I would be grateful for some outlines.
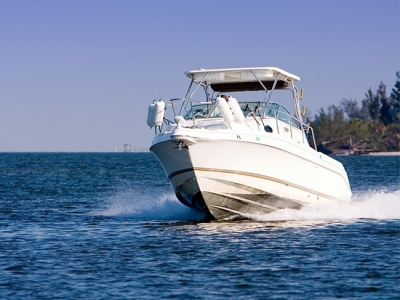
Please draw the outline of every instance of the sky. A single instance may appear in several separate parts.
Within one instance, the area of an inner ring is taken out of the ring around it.
[[[281,0],[209,0],[195,1],[173,0],[153,0],[139,1],[107,0],[29,1],[0,0],[0,152],[122,152],[124,144],[131,144],[133,150],[148,150],[155,132],[146,125],[148,105],[155,99],[171,99],[185,96],[189,83],[183,72],[199,68],[221,68],[274,66],[299,76],[298,87],[306,90],[302,104],[307,106],[312,116],[321,108],[339,104],[342,99],[354,99],[361,102],[369,88],[376,91],[381,81],[386,84],[389,94],[396,81],[396,72],[400,70],[400,35],[399,0]]]

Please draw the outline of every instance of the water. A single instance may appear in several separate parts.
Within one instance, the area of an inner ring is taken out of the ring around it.
[[[339,157],[348,171],[354,195],[350,204],[326,208],[311,206],[298,211],[286,210],[263,216],[253,216],[254,220],[238,222],[201,222],[203,216],[186,208],[176,200],[161,167],[151,153],[114,154],[34,154],[2,153],[0,157],[0,299],[7,299],[224,299],[400,299],[400,157]]]

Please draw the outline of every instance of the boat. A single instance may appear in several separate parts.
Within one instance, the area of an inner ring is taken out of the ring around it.
[[[190,81],[185,97],[172,99],[166,104],[162,99],[153,101],[148,108],[147,123],[154,131],[154,137],[150,149],[160,162],[178,200],[183,204],[204,213],[208,219],[224,220],[251,219],[254,215],[270,213],[280,209],[298,209],[313,203],[340,205],[349,201],[352,194],[347,174],[342,164],[331,157],[317,151],[313,129],[303,121],[305,110],[300,104],[304,94],[303,88],[299,91],[295,84],[301,78],[274,66],[247,68],[201,69],[185,72]],[[281,102],[289,101],[291,108],[290,112]]]

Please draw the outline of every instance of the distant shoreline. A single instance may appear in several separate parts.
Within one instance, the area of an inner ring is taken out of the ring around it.
[[[357,152],[351,153],[348,151],[338,151],[328,155],[337,156],[400,156],[400,151],[391,151],[373,152]]]
[[[398,152],[372,152],[364,155],[375,156],[400,156],[400,151],[396,151]]]

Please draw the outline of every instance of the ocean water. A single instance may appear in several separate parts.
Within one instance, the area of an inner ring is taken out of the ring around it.
[[[400,299],[400,157],[361,156],[357,157],[337,157],[347,168],[354,195],[350,204],[330,207],[309,206],[299,210],[285,210],[262,216],[253,215],[253,220],[237,222],[204,222],[202,215],[183,206],[176,200],[160,165],[151,153],[112,153],[108,154],[86,153],[0,153],[0,299],[259,299]]]

